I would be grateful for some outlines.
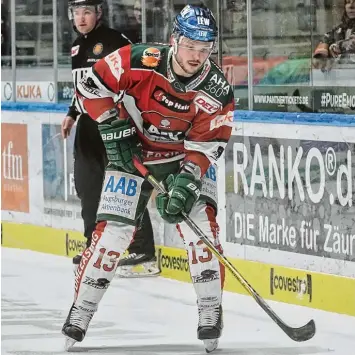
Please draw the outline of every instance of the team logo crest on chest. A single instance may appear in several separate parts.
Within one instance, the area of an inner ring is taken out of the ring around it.
[[[98,43],[94,46],[93,51],[93,53],[96,55],[98,55],[102,53],[103,49],[103,45],[102,43]]]
[[[169,128],[170,126],[170,121],[166,119],[162,119],[160,123],[160,127],[165,128]]]

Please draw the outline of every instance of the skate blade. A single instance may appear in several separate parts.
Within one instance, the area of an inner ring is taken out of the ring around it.
[[[77,341],[71,338],[67,337],[66,338],[64,347],[65,351],[69,352],[76,342]]]
[[[157,277],[161,273],[160,269],[155,266],[140,264],[141,265],[126,266],[122,266],[118,268],[117,269],[116,276],[120,278],[134,278],[153,277]]]
[[[203,341],[205,348],[206,353],[210,353],[215,350],[217,349],[219,343],[219,339],[205,339],[207,340],[203,340]]]

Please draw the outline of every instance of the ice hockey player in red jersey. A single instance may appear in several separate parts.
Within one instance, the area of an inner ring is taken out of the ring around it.
[[[126,249],[134,236],[137,224],[145,209],[153,189],[134,167],[131,156],[139,155],[150,172],[167,187],[168,195],[159,194],[156,198],[157,209],[163,219],[169,223],[175,224],[186,246],[192,280],[197,297],[198,320],[197,337],[202,340],[208,353],[216,348],[223,328],[222,313],[222,295],[224,280],[224,269],[217,259],[196,236],[183,221],[182,212],[188,213],[191,217],[222,252],[218,237],[219,227],[216,221],[217,201],[217,169],[215,163],[222,153],[230,137],[234,106],[233,91],[218,66],[209,58],[215,46],[218,32],[215,19],[209,9],[187,5],[175,19],[170,45],[140,44],[126,46],[110,54],[95,64],[76,88],[79,99],[91,117],[97,121],[109,161],[106,171],[97,218],[98,223],[92,237],[91,246],[84,251],[76,276],[74,301],[62,330],[67,340],[67,348],[83,340],[91,320],[114,275],[119,257]],[[113,99],[119,93],[122,105],[118,118]],[[117,302],[118,311],[125,305]]]

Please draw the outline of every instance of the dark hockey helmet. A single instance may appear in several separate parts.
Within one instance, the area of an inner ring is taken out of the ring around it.
[[[73,9],[76,7],[86,6],[90,6],[95,7],[96,12],[99,11],[100,8],[101,10],[104,2],[104,0],[69,0],[68,3],[68,16],[70,20],[73,20]]]

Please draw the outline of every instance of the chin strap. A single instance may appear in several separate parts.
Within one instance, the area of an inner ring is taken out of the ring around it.
[[[192,76],[184,70],[184,69],[179,63],[176,58],[176,56],[178,48],[178,42],[180,42],[181,38],[181,36],[175,36],[174,34],[173,39],[173,44],[172,42],[173,52],[172,59],[177,66],[187,75],[185,76]]]
[[[174,34],[172,37],[173,55],[175,56],[177,53],[178,46],[178,42],[181,40],[181,36]]]

